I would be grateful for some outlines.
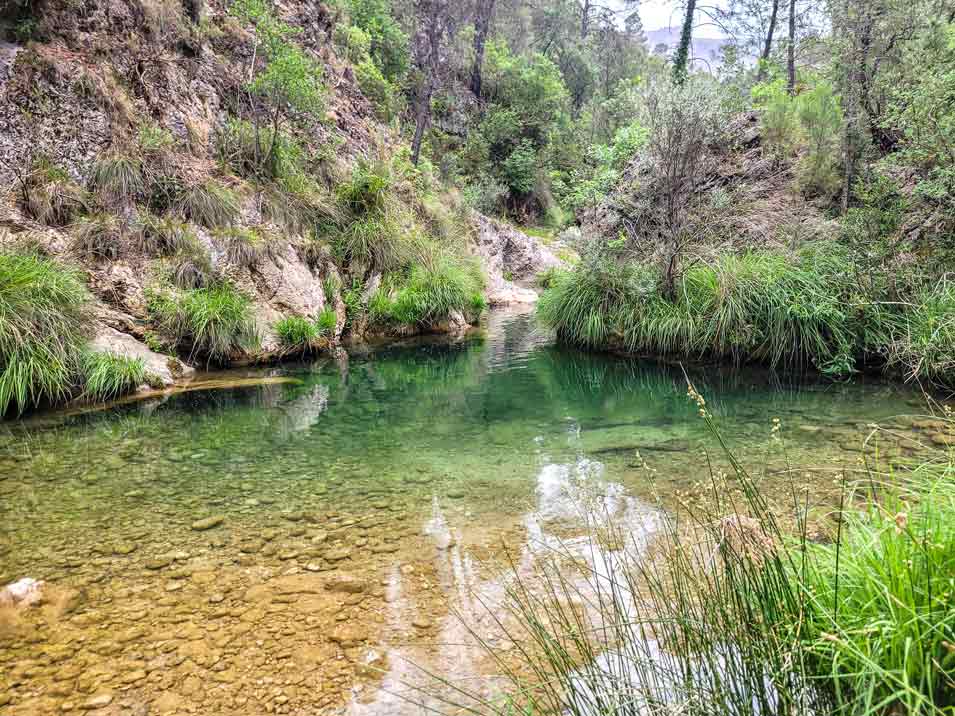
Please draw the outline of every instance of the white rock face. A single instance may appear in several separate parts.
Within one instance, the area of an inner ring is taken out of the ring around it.
[[[157,376],[166,385],[171,385],[182,382],[192,376],[194,369],[182,363],[179,359],[153,352],[147,346],[131,336],[104,325],[100,326],[95,337],[90,343],[92,350],[109,352],[130,358],[143,358],[147,371]]]
[[[6,586],[0,590],[0,606],[29,606],[38,602],[42,599],[42,589],[45,582],[31,578],[24,578]]]
[[[504,305],[536,302],[538,295],[537,290],[520,284],[523,282],[531,282],[539,272],[552,267],[562,267],[564,263],[539,241],[502,222],[474,212],[471,217],[477,233],[476,252],[481,259],[488,277],[488,302],[493,305]]]
[[[254,316],[262,337],[262,348],[268,351],[279,348],[278,339],[273,330],[274,324],[286,316],[317,317],[325,307],[326,301],[321,279],[298,254],[294,247],[288,246],[283,254],[271,259],[260,260],[254,268],[257,299],[254,308]]]

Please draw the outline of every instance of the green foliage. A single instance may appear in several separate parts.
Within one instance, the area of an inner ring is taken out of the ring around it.
[[[179,213],[187,219],[207,228],[213,229],[229,225],[235,221],[239,213],[239,196],[233,191],[213,178],[185,187],[179,194],[176,200],[176,207]]]
[[[309,319],[297,316],[290,316],[282,319],[276,323],[274,329],[284,349],[288,351],[305,352],[317,349],[319,338],[324,334],[317,322]]]
[[[78,273],[36,253],[0,252],[0,416],[13,409],[20,412],[44,402],[60,402],[70,395],[88,323],[85,307],[89,295]]]
[[[72,227],[73,239],[72,246],[75,252],[84,258],[94,260],[102,259],[113,260],[119,257],[126,243],[126,228],[121,220],[115,215],[105,212],[100,212],[92,215],[81,217]]]
[[[360,161],[353,171],[350,178],[339,185],[338,192],[339,200],[345,209],[358,218],[369,214],[380,214],[386,210],[389,192],[393,185],[393,179],[390,169],[386,163],[380,162],[371,163],[364,161]]]
[[[20,182],[18,199],[21,206],[29,216],[46,225],[60,227],[67,225],[79,213],[85,210],[88,204],[86,194],[70,177],[65,171],[43,157],[35,161],[27,175]]]
[[[384,76],[376,64],[367,58],[355,65],[355,72],[356,80],[363,95],[371,101],[380,120],[389,122],[396,116],[399,109],[399,99],[395,88]]]
[[[390,322],[406,325],[428,326],[447,319],[454,313],[470,316],[479,315],[485,307],[483,292],[484,282],[479,267],[444,257],[431,266],[416,266],[411,269],[405,281],[397,286],[384,286],[371,298],[370,313],[373,321]]]
[[[196,289],[177,293],[159,292],[150,296],[149,307],[150,317],[157,328],[174,339],[177,344],[188,347],[190,354],[203,356],[212,362],[223,363],[237,353],[256,349],[260,342],[252,316],[250,299],[227,282],[206,288]]]
[[[82,397],[92,402],[105,402],[135,391],[139,386],[148,382],[146,368],[142,358],[133,358],[106,352],[94,352],[90,351],[85,353],[82,360],[83,388]]]
[[[467,204],[479,212],[490,215],[497,214],[503,210],[508,192],[507,187],[488,176],[482,176],[464,189],[464,197]]]
[[[909,378],[936,384],[955,385],[955,285],[944,281],[934,288],[922,291],[917,297],[904,320],[898,324],[889,356],[891,364],[898,367]]]
[[[787,91],[785,80],[780,77],[772,81],[755,85],[751,91],[754,106],[760,111],[760,121],[762,132],[762,140],[771,155],[780,160],[789,158],[794,154],[800,139],[799,113],[796,106],[796,101]]]
[[[140,127],[137,134],[137,147],[144,156],[151,159],[163,157],[174,149],[175,139],[170,131],[152,122],[145,122]]]
[[[276,18],[270,0],[235,0],[230,7],[230,12],[244,22],[251,23],[254,27],[266,61],[264,67],[257,72],[249,85],[250,91],[264,98],[271,104],[277,114],[289,111],[308,114],[317,113],[322,107],[324,99],[324,86],[322,82],[322,67],[306,54],[304,50],[291,40],[299,31]]]
[[[836,545],[806,544],[803,554],[790,562],[788,577],[797,598],[763,605],[764,614],[780,608],[772,623],[804,653],[811,678],[828,691],[844,713],[880,715],[888,710],[908,714],[941,714],[955,706],[955,687],[945,675],[955,670],[955,612],[949,594],[955,579],[955,491],[952,486],[952,466],[940,469],[926,465],[908,484],[866,485],[847,497],[848,503],[865,502],[865,510],[848,509],[843,513],[839,539]],[[874,488],[881,493],[877,503],[869,498]]]
[[[320,335],[325,336],[334,334],[337,328],[337,316],[335,310],[328,308],[321,312],[319,316],[316,320],[316,325]]]
[[[133,204],[144,194],[145,184],[142,165],[140,161],[123,154],[111,154],[97,160],[92,169],[90,176],[90,188],[106,203],[121,206]]]
[[[520,145],[511,152],[501,165],[501,170],[504,181],[514,195],[528,194],[532,191],[536,183],[537,169],[537,154],[533,147],[528,140],[523,140]]]
[[[181,289],[188,290],[211,287],[218,276],[209,253],[199,242],[185,246],[172,257],[170,279],[173,285]]]
[[[333,29],[333,41],[342,55],[352,63],[356,65],[369,57],[371,46],[371,37],[359,27],[338,22]]]
[[[839,97],[829,83],[820,81],[796,98],[796,107],[807,144],[807,155],[800,161],[799,180],[803,192],[811,196],[833,197],[837,194],[841,185],[839,153],[843,123],[843,116]]]
[[[410,40],[393,15],[390,3],[386,0],[348,0],[349,13],[352,24],[366,34],[369,39],[370,55],[386,80],[394,84],[402,83],[410,68],[410,59],[408,49]]]
[[[252,122],[233,118],[228,120],[218,135],[217,149],[221,161],[240,176],[249,178],[253,177],[276,181],[284,180],[301,173],[304,156],[303,148],[291,137],[282,131],[269,127],[260,127],[257,134]]]

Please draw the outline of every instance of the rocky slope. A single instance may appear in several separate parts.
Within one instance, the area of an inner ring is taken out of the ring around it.
[[[374,277],[354,275],[326,246],[265,216],[262,196],[225,168],[216,140],[235,114],[256,49],[252,32],[228,13],[225,0],[206,1],[198,23],[189,14],[193,4],[172,0],[93,0],[83,3],[49,0],[36,4],[34,40],[0,45],[0,159],[0,248],[28,245],[84,270],[92,294],[93,348],[145,359],[148,370],[166,385],[189,380],[189,353],[171,356],[154,352],[144,344],[154,331],[148,311],[148,294],[165,264],[124,238],[123,248],[106,257],[78,254],[75,248],[77,216],[61,221],[39,221],[24,204],[22,188],[30,169],[41,160],[65,174],[62,181],[76,187],[88,187],[95,162],[102,157],[135,150],[144,128],[152,128],[173,137],[165,168],[189,187],[213,177],[241,197],[236,225],[261,228],[280,240],[251,262],[234,262],[211,230],[192,220],[189,224],[216,271],[251,298],[261,347],[232,358],[237,362],[274,359],[281,354],[273,326],[285,316],[314,317],[331,307],[338,320],[329,347],[337,345],[347,320],[343,291],[358,279],[370,282]],[[340,12],[314,0],[276,3],[282,20],[298,30],[296,40],[324,71],[324,114],[316,121],[295,124],[294,137],[316,160],[311,169],[330,193],[360,160],[388,157],[400,148],[402,138],[376,121],[373,107],[361,93],[350,65],[336,54],[331,37]],[[458,240],[484,263],[490,304],[533,301],[534,291],[513,284],[558,261],[531,237],[482,216],[472,215]],[[120,232],[135,234],[140,208],[128,205],[110,208],[116,215]],[[456,322],[448,319],[415,330],[446,330]]]

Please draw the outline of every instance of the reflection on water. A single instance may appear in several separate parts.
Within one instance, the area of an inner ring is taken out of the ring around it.
[[[703,448],[713,446],[694,411],[681,368],[556,348],[526,314],[493,313],[484,334],[454,345],[440,342],[375,351],[340,364],[328,360],[236,375],[291,375],[297,382],[182,394],[79,417],[47,416],[7,427],[0,435],[0,584],[26,576],[48,580],[57,603],[14,617],[0,615],[0,704],[14,714],[62,713],[101,698],[106,713],[200,712],[206,714],[311,713],[399,714],[402,684],[421,675],[406,659],[445,676],[473,680],[487,676],[457,613],[490,628],[487,608],[503,600],[507,571],[499,566],[503,544],[524,568],[559,538],[602,571],[613,568],[584,536],[579,503],[589,499],[616,522],[626,524],[636,547],[652,533],[659,511],[680,493],[691,495],[710,468]],[[711,368],[690,373],[742,460],[759,467],[765,492],[788,494],[788,475],[814,484],[813,497],[824,501],[836,470],[856,465],[865,424],[912,410],[915,393],[883,384],[807,384],[762,372]],[[770,441],[771,418],[782,420],[785,442]]]

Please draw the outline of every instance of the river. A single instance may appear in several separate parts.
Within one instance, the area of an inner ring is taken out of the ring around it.
[[[354,353],[348,361],[322,360],[225,374],[222,379],[286,378],[290,381],[177,394],[77,415],[49,414],[0,425],[0,585],[25,577],[45,580],[46,601],[27,610],[0,609],[0,712],[22,716],[90,711],[97,714],[420,714],[421,693],[407,688],[432,673],[476,687],[490,668],[468,636],[489,623],[488,608],[500,603],[507,572],[553,539],[572,539],[583,531],[574,508],[581,486],[595,487],[609,513],[632,534],[652,537],[657,515],[679,503],[703,498],[709,476],[727,462],[698,416],[681,367],[562,349],[536,327],[530,312],[492,312],[483,329],[459,341],[433,340]],[[820,506],[833,499],[842,472],[858,470],[870,424],[919,410],[923,400],[915,390],[882,382],[832,383],[722,365],[689,371],[729,445],[758,474],[767,497],[784,503],[795,484]],[[909,432],[881,447],[879,457],[897,464],[916,459]]]

